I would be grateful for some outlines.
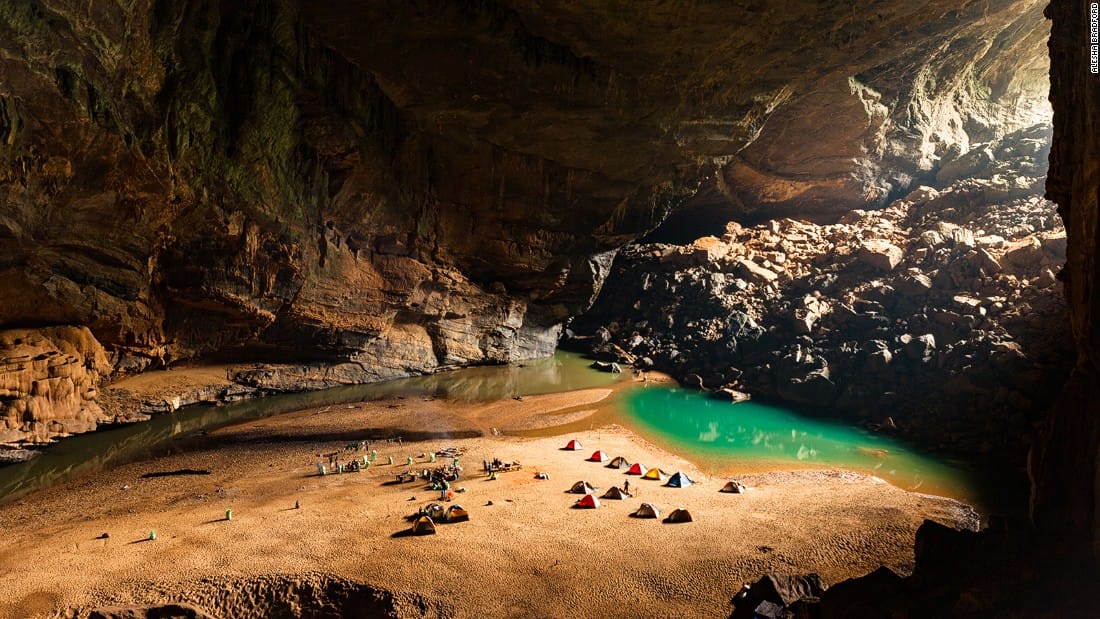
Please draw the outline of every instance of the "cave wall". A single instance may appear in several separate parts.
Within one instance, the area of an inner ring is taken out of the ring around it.
[[[0,4],[0,290],[0,328],[85,325],[104,347],[115,371],[130,372],[196,358],[337,363],[338,372],[298,366],[284,387],[378,380],[466,364],[503,362],[551,353],[563,323],[591,303],[620,245],[650,230],[713,175],[723,203],[812,214],[878,204],[942,152],[963,153],[972,140],[1006,131],[1028,114],[1043,60],[1040,0],[892,3],[863,0],[837,8],[810,2],[554,2],[534,0],[241,1],[213,0],[30,0]]]
[[[87,324],[125,370],[247,346],[253,356],[346,359],[363,364],[363,381],[430,370],[440,366],[503,361],[549,354],[557,340],[558,324],[592,298],[605,253],[656,222],[670,198],[668,183],[625,183],[494,144],[464,133],[427,130],[394,103],[375,78],[320,43],[291,2],[180,1],[119,4],[56,1],[11,3],[0,9],[0,38],[6,48],[0,70],[0,286],[11,292],[0,303],[0,325]],[[575,79],[574,68],[558,68],[556,80]],[[509,54],[520,65],[539,61]]]
[[[1057,203],[1067,231],[1067,261],[1060,276],[1064,283],[1070,321],[1077,349],[1077,364],[1059,399],[1053,406],[1031,458],[1033,518],[1040,529],[1054,535],[1070,553],[1090,552],[1100,558],[1100,418],[1095,407],[1100,393],[1100,321],[1096,320],[1100,301],[1098,250],[1100,241],[1100,76],[1090,72],[1088,3],[1071,0],[1052,0],[1047,10],[1053,26],[1049,45],[1051,62],[1051,101],[1054,111],[1054,134],[1047,184],[1047,196]]]

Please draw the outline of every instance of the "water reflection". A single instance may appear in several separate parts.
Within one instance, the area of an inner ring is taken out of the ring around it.
[[[397,396],[443,397],[466,401],[484,401],[609,385],[620,377],[590,370],[587,363],[576,354],[560,352],[553,357],[509,366],[486,366],[367,385],[341,387],[320,391],[282,395],[219,406],[208,405],[196,406],[154,416],[151,420],[64,439],[46,449],[43,454],[32,460],[0,467],[0,503],[84,474],[124,463],[156,456],[186,447],[191,442],[201,442],[202,431],[291,411]],[[180,438],[192,440],[186,444]]]
[[[915,451],[888,437],[873,434],[856,427],[802,415],[794,411],[751,401],[737,404],[717,401],[699,393],[675,388],[651,387],[627,393],[624,409],[628,416],[642,431],[674,446],[674,450],[688,457],[706,461],[710,468],[723,472],[735,472],[738,467],[757,468],[762,465],[789,466],[793,464],[845,468],[870,472],[902,488],[914,490],[929,486],[949,490],[954,497],[970,495],[969,473],[935,458]]]

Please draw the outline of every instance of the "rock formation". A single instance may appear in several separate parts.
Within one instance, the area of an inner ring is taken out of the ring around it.
[[[854,210],[828,226],[784,218],[749,227],[732,222],[721,237],[703,237],[688,245],[640,244],[622,249],[596,305],[570,325],[570,344],[617,362],[662,370],[719,394],[740,398],[746,392],[862,419],[865,423],[918,439],[921,445],[971,457],[992,452],[1021,469],[1038,420],[1049,404],[1035,395],[1058,390],[1071,364],[1064,312],[1054,273],[1065,260],[1066,237],[1052,204],[1042,198],[1050,125],[1038,125],[974,147],[985,156],[950,174],[961,179],[936,187],[921,186],[881,211]]]
[[[880,206],[956,161],[970,161],[971,146],[1028,125],[1045,91],[1044,27],[1039,0],[884,5],[863,1],[829,10],[815,3],[699,2],[679,10],[661,2],[634,2],[628,10],[600,2],[543,3],[524,0],[347,2],[152,0],[127,3],[26,0],[0,10],[0,286],[9,291],[0,302],[0,326],[79,325],[89,327],[121,373],[197,358],[293,362],[240,377],[248,386],[299,388],[378,380],[467,364],[501,362],[549,354],[565,321],[589,305],[617,247],[650,229],[711,176],[697,200],[745,211],[834,215],[850,208]]]
[[[1059,399],[1047,417],[1043,432],[1031,459],[1033,517],[1041,529],[1054,535],[1066,552],[1100,557],[1100,458],[1100,419],[1094,406],[1100,393],[1100,326],[1094,318],[1100,307],[1100,290],[1097,286],[1100,268],[1096,255],[1100,234],[1095,221],[1100,207],[1100,76],[1091,71],[1087,4],[1054,0],[1046,10],[1053,23],[1050,42],[1051,68],[1051,100],[1054,111],[1054,137],[1047,186],[1048,197],[1057,203],[1067,231],[1067,258],[1062,277],[1078,361]]]
[[[112,419],[96,403],[97,387],[101,378],[109,374],[110,368],[105,352],[86,327],[49,327],[40,329],[0,330],[0,443],[45,442],[57,437],[94,430],[98,423]]]

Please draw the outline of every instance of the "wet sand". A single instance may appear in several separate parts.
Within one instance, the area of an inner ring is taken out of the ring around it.
[[[406,609],[407,616],[551,617],[728,616],[731,598],[741,585],[769,571],[818,572],[829,584],[887,565],[904,571],[912,560],[913,533],[926,517],[950,524],[972,524],[972,511],[952,500],[905,492],[864,474],[830,471],[796,471],[747,474],[739,478],[751,491],[741,495],[718,493],[726,479],[712,477],[621,427],[609,426],[562,436],[475,435],[486,427],[541,427],[590,409],[608,394],[603,388],[480,405],[413,398],[335,406],[278,416],[212,432],[210,448],[128,465],[75,480],[0,507],[5,534],[0,544],[0,617],[32,617],[105,606],[192,602],[220,616],[251,616],[247,600],[217,598],[210,585],[273,575],[327,574],[399,593],[417,593],[436,610]],[[470,522],[439,525],[437,535],[410,537],[406,517],[439,496],[421,483],[391,484],[409,456],[416,457],[415,469],[433,466],[419,454],[448,447],[459,448],[466,474],[453,485],[455,500],[470,511]],[[318,454],[344,448],[346,442],[376,433],[474,436],[407,442],[376,442],[379,463],[360,473],[317,475]],[[597,449],[670,472],[682,470],[698,483],[683,489],[665,487],[586,460]],[[629,479],[634,499],[605,501],[595,510],[571,509],[578,496],[565,491],[582,479],[604,490]],[[696,521],[679,525],[628,517],[645,500],[666,513],[677,507],[688,507]],[[522,468],[490,481],[481,471],[483,459],[521,462]],[[206,469],[211,474],[147,477],[143,474]],[[586,448],[578,453],[560,450],[569,438],[578,438]],[[550,480],[534,479],[536,470],[549,474]]]

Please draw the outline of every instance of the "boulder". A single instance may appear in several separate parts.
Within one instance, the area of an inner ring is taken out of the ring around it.
[[[919,361],[927,361],[935,350],[936,346],[935,337],[931,334],[926,334],[916,337],[906,334],[899,338],[904,347],[905,353],[908,358]]]
[[[992,150],[988,147],[973,148],[972,150],[944,164],[936,174],[936,182],[940,185],[948,185],[959,179],[980,176],[987,176],[995,160]]]
[[[903,294],[910,297],[921,297],[926,296],[933,287],[933,283],[930,277],[920,272],[911,272],[899,280],[897,289]]]
[[[769,573],[754,583],[743,588],[734,598],[735,609],[730,619],[751,619],[762,604],[767,603],[785,608],[802,599],[819,599],[827,588],[818,574],[793,575],[787,574]],[[771,610],[773,606],[764,606],[764,608]]]
[[[1037,239],[1033,237],[1032,237],[1010,244],[1002,259],[1002,263],[1012,267],[1015,272],[1025,272],[1038,266],[1043,257],[1043,251],[1041,242]]]
[[[973,263],[988,275],[992,275],[1001,272],[1002,267],[998,259],[991,254],[990,252],[983,248],[979,248],[975,252],[972,258]]]
[[[878,239],[863,241],[858,254],[860,261],[876,269],[886,272],[892,271],[904,259],[904,253],[901,249],[887,241]]]
[[[823,368],[809,372],[802,376],[796,376],[780,382],[777,389],[780,397],[793,402],[818,407],[825,407],[832,403],[836,394],[836,385],[830,380],[828,368]]]
[[[778,277],[778,273],[757,264],[751,260],[745,259],[741,259],[736,262],[741,275],[753,281],[764,284],[774,282]]]
[[[708,236],[697,239],[690,247],[688,251],[693,263],[700,264],[714,263],[725,257],[730,252],[730,246],[714,236]]]

